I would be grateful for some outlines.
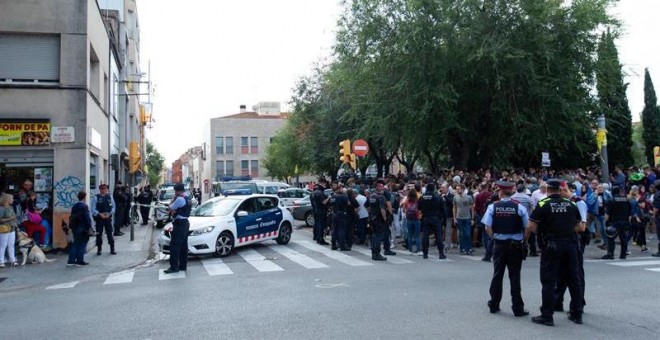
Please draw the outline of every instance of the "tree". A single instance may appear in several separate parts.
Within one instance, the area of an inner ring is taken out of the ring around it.
[[[630,166],[634,164],[632,154],[632,119],[626,95],[627,84],[623,80],[622,66],[619,61],[618,52],[614,42],[614,36],[609,30],[602,33],[598,49],[598,59],[596,71],[597,85],[600,112],[605,116],[607,127],[607,144],[609,164],[611,169],[616,165]]]
[[[643,130],[642,137],[645,147],[645,158],[648,164],[655,165],[654,162],[653,148],[656,146],[660,146],[660,108],[657,104],[657,98],[651,78],[647,67],[645,70],[644,93],[644,101],[645,105],[641,115]]]
[[[161,179],[161,173],[164,167],[165,160],[163,156],[159,153],[155,146],[147,139],[146,158],[146,170],[149,182],[150,185],[154,187],[158,185]]]

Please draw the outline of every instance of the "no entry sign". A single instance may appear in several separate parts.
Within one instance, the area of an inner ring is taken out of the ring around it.
[[[364,157],[368,154],[369,148],[368,144],[365,140],[361,139],[359,139],[353,142],[353,152],[356,156],[360,157]]]

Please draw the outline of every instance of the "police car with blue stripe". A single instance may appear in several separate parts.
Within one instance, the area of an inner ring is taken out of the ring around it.
[[[213,254],[221,257],[228,256],[234,248],[248,245],[269,240],[274,240],[282,246],[290,241],[293,229],[293,218],[291,214],[280,202],[278,196],[270,195],[253,194],[251,195],[231,195],[212,198],[192,211],[189,218],[190,228],[188,239],[188,252],[195,255],[208,254]],[[159,248],[164,254],[169,254],[170,236],[172,226],[171,223],[164,227],[159,238]]]

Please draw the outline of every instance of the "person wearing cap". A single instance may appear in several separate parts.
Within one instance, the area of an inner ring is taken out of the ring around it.
[[[510,182],[498,181],[496,183],[498,190],[499,201],[488,206],[482,220],[486,232],[493,240],[493,254],[494,272],[490,287],[490,299],[487,304],[492,314],[500,311],[500,304],[502,297],[502,286],[504,273],[508,268],[511,289],[513,314],[517,317],[527,316],[529,312],[525,310],[521,292],[520,274],[525,250],[525,246],[529,233],[525,233],[528,223],[528,214],[526,208],[511,199],[514,185]]]
[[[607,248],[607,254],[600,259],[614,259],[614,254],[616,243],[614,238],[618,235],[619,240],[621,244],[621,252],[619,258],[622,259],[626,259],[627,253],[627,243],[626,236],[629,229],[631,220],[633,216],[633,205],[623,189],[619,187],[615,187],[612,189],[613,199],[607,202],[606,207],[606,215],[605,220],[610,222],[617,232],[613,237],[608,235]]]
[[[386,200],[384,194],[384,182],[381,180],[377,180],[375,186],[375,191],[368,198],[367,202],[370,212],[369,216],[372,233],[371,248],[372,246],[372,260],[377,261],[383,261],[388,259],[380,254],[380,249],[385,233],[387,217],[386,208],[387,210]]]
[[[583,299],[578,267],[578,248],[576,232],[584,232],[584,226],[581,222],[581,216],[575,204],[566,198],[561,197],[560,190],[566,183],[556,179],[551,179],[546,182],[547,186],[548,197],[539,201],[538,205],[529,218],[529,227],[526,231],[525,237],[529,236],[532,231],[537,233],[542,251],[540,261],[540,279],[542,286],[542,296],[541,315],[532,318],[532,322],[548,326],[555,326],[553,317],[555,301],[555,289],[557,285],[557,280],[560,270],[565,273],[571,298],[569,316],[569,320],[582,325]]]
[[[109,193],[109,188],[108,184],[102,184],[98,186],[100,192],[93,197],[91,202],[92,216],[95,221],[96,235],[97,255],[102,255],[103,233],[105,231],[110,249],[110,254],[115,255],[115,251],[112,222],[112,217],[115,212],[115,203],[113,198]]]
[[[175,273],[179,271],[187,271],[188,243],[188,235],[190,225],[188,219],[190,215],[192,207],[192,203],[190,199],[185,193],[185,187],[179,183],[174,185],[175,196],[170,204],[170,213],[173,217],[170,245],[170,260],[169,258],[170,267],[163,272],[166,274]]]

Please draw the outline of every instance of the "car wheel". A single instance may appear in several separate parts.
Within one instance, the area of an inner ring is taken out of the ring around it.
[[[305,222],[308,227],[313,227],[315,223],[314,215],[312,211],[310,211],[306,213],[304,218]]]
[[[291,225],[287,222],[284,222],[280,228],[280,230],[277,238],[276,241],[279,245],[283,245],[288,244],[291,238],[292,233],[292,229]]]
[[[216,241],[215,250],[215,255],[219,257],[225,257],[229,255],[233,249],[234,245],[234,239],[231,233],[226,231],[221,233],[218,237]]]

